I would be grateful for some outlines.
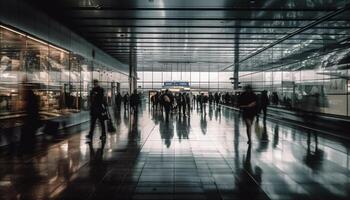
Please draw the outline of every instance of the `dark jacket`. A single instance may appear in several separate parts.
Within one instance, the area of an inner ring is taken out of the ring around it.
[[[90,108],[90,114],[95,115],[100,115],[103,111],[103,106],[107,106],[106,105],[104,97],[104,89],[99,86],[93,88],[90,93],[90,103],[91,101]]]
[[[130,97],[130,105],[133,106],[137,106],[139,103],[139,95],[137,93],[133,93]]]
[[[118,93],[115,98],[116,105],[117,104],[121,104],[122,100],[122,97],[120,93]]]

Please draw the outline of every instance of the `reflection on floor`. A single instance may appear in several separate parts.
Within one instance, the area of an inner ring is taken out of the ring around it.
[[[195,109],[190,116],[180,116],[174,114],[170,123],[166,124],[161,113],[152,111],[149,107],[140,110],[137,117],[123,110],[115,115],[117,130],[115,134],[109,134],[105,143],[99,140],[99,129],[96,133],[92,144],[86,143],[85,135],[87,131],[78,132],[53,144],[38,147],[33,153],[26,155],[9,155],[2,151],[0,161],[0,199],[159,199],[348,199],[350,195],[349,144],[335,139],[325,137],[316,133],[289,127],[270,121],[256,121],[253,130],[253,143],[248,147],[244,126],[238,114],[232,110],[212,106],[208,108],[207,114],[202,114]]]

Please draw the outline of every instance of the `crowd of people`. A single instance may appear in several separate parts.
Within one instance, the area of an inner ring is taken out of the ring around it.
[[[196,107],[203,113],[206,114],[206,106],[209,102],[209,105],[215,104],[218,105],[219,103],[219,97],[218,93],[206,95],[203,93],[196,95],[191,94],[193,93],[185,92],[173,94],[169,89],[164,91],[159,91],[154,94],[150,97],[151,104],[154,111],[161,111],[164,109],[166,120],[168,123],[170,113],[178,113],[179,115],[190,116],[191,110]]]
[[[248,85],[244,89],[244,91],[238,94],[232,95],[228,93],[224,94],[217,93],[208,93],[208,95],[201,93],[197,95],[188,92],[186,93],[178,93],[174,94],[168,90],[163,91],[159,91],[152,95],[150,98],[153,110],[162,112],[164,109],[165,117],[165,121],[169,123],[169,117],[171,113],[176,113],[180,115],[189,116],[192,109],[196,107],[206,116],[206,105],[213,106],[217,106],[221,104],[225,104],[229,103],[234,102],[234,106],[240,108],[242,112],[242,117],[247,127],[248,144],[252,143],[251,142],[251,128],[255,117],[259,117],[260,113],[262,114],[264,122],[266,119],[267,111],[267,107],[270,103],[270,101],[266,91],[262,91],[260,94],[256,95],[253,91],[252,87]]]
[[[204,116],[207,114],[207,105],[211,108],[216,105],[219,110],[222,105],[233,106],[240,109],[242,114],[242,118],[246,126],[248,141],[249,145],[251,142],[251,129],[254,119],[262,116],[264,121],[266,121],[267,112],[267,108],[270,103],[275,104],[279,101],[277,94],[273,93],[269,96],[267,91],[254,92],[251,86],[247,85],[242,92],[233,94],[214,92],[193,94],[189,91],[173,93],[169,90],[159,91],[150,96],[150,102],[153,111],[165,114],[165,122],[168,123],[172,114],[177,114],[184,118],[190,117],[194,108]],[[32,85],[24,81],[23,84],[23,95],[25,115],[21,138],[21,143],[24,151],[33,148],[36,133],[38,129],[42,124],[39,113],[38,97],[34,94]],[[100,140],[106,140],[106,127],[106,120],[110,120],[109,107],[107,103],[104,89],[99,84],[98,80],[94,80],[92,89],[89,96],[90,114],[90,129],[87,138],[90,142],[92,140],[97,122],[99,121],[101,133]],[[136,118],[142,101],[140,93],[135,89],[131,94],[127,92],[123,95],[119,92],[115,95],[114,104],[116,113],[121,111],[123,105],[125,112],[133,113]],[[317,103],[313,103],[317,107]],[[210,109],[208,109],[210,116]]]

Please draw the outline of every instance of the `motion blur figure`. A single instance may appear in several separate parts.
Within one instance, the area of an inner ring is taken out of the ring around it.
[[[220,96],[217,92],[214,94],[214,98],[216,106],[218,106],[220,101]]]
[[[189,117],[190,116],[191,108],[191,99],[190,94],[187,93],[185,97],[186,101],[186,106],[188,113]]]
[[[242,111],[242,116],[244,121],[246,125],[248,141],[247,143],[250,144],[251,142],[251,130],[252,124],[254,120],[254,116],[255,116],[257,111],[256,107],[257,103],[257,97],[253,92],[252,87],[249,85],[247,85],[246,87],[245,85],[244,92],[240,95],[239,100],[239,106]]]
[[[128,91],[123,97],[124,109],[127,110],[128,109],[129,101],[129,96]]]
[[[140,100],[139,93],[138,95],[136,88],[133,93],[132,95],[131,93],[130,100],[130,107],[135,115],[136,113],[137,115],[138,110],[139,102],[140,104]]]
[[[97,119],[99,120],[101,127],[101,131],[102,133],[100,139],[103,140],[106,138],[105,120],[102,114],[107,107],[105,102],[104,95],[104,89],[99,86],[98,82],[99,81],[95,79],[93,82],[94,86],[90,93],[90,103],[91,101],[90,114],[91,118],[90,125],[90,129],[89,133],[86,137],[91,140],[93,137],[93,135]]]
[[[36,94],[35,96],[33,89],[33,85],[29,83],[28,83],[26,79],[23,83],[23,98],[25,115],[22,128],[20,140],[22,153],[33,151],[35,146],[36,137],[36,133],[38,129],[40,126],[39,103],[39,98]]]
[[[263,120],[266,121],[267,111],[267,107],[269,104],[269,99],[267,93],[267,91],[265,90],[263,91],[262,92],[260,98],[260,108],[259,113],[261,113],[262,111],[263,116]]]
[[[173,97],[170,91],[168,90],[166,90],[164,94],[161,97],[162,102],[161,102],[164,108],[166,117],[166,122],[169,122],[169,117],[170,113],[173,103]]]
[[[116,111],[119,112],[120,112],[121,109],[122,97],[119,91],[115,97]]]

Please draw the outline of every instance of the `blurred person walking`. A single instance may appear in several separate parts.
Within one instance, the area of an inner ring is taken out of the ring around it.
[[[23,84],[23,95],[24,107],[25,115],[21,132],[20,142],[21,148],[22,153],[28,153],[34,150],[36,139],[36,133],[40,125],[39,103],[40,101],[38,96],[34,94],[33,88],[33,84],[28,83],[28,81],[24,79]]]
[[[186,101],[186,108],[187,106],[188,115],[190,115],[191,109],[191,98],[189,93],[187,93],[185,97]]]
[[[166,118],[166,122],[169,122],[169,117],[170,113],[173,103],[173,97],[170,91],[168,90],[166,90],[164,94],[161,97],[162,102],[165,112]]]
[[[129,101],[129,96],[128,91],[124,96],[123,98],[124,108],[126,111],[128,109]]]
[[[106,121],[108,117],[107,112],[107,105],[104,98],[104,90],[103,88],[99,86],[98,80],[94,79],[93,82],[94,87],[93,88],[90,92],[90,103],[91,101],[90,110],[90,114],[91,118],[90,125],[90,129],[89,133],[86,137],[91,140],[92,140],[95,127],[97,119],[99,120],[101,128],[101,134],[100,139],[103,140],[106,138],[105,119]]]
[[[263,120],[266,121],[267,111],[267,107],[269,104],[269,99],[267,93],[267,91],[265,90],[263,91],[262,92],[260,98],[260,112],[259,112],[260,114],[262,110],[263,114]]]
[[[257,110],[256,105],[257,107],[257,97],[254,93],[251,86],[249,85],[248,85],[244,87],[244,91],[239,97],[239,101],[238,101],[240,109],[242,110],[242,116],[244,121],[246,125],[248,141],[249,142],[246,143],[251,144],[251,129],[254,118],[256,114]]]
[[[115,97],[116,109],[117,112],[120,112],[121,109],[122,97],[119,91]]]
[[[130,100],[130,107],[135,115],[136,113],[137,115],[138,109],[138,107],[140,103],[140,99],[139,94],[138,95],[136,88],[132,94],[131,93]]]

